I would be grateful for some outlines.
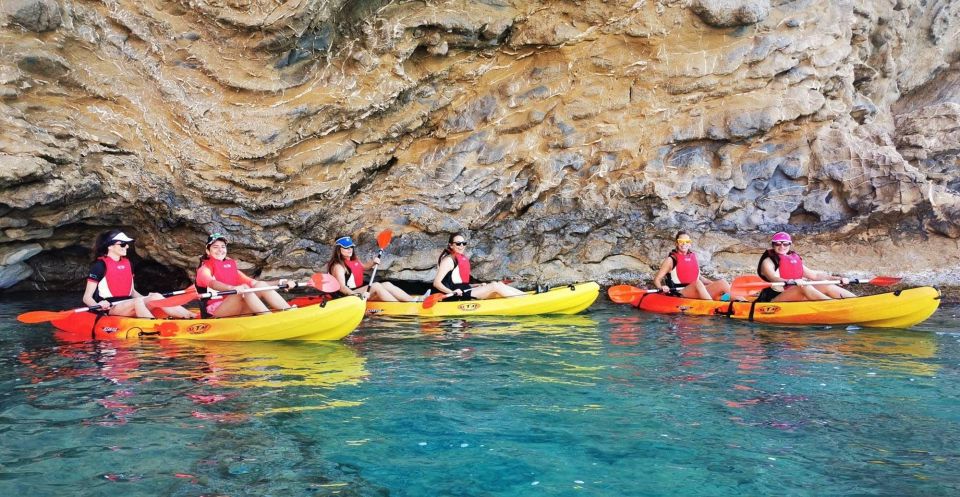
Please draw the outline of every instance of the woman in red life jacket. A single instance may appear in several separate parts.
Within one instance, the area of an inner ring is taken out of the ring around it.
[[[134,287],[134,273],[131,261],[127,257],[128,249],[134,240],[118,229],[99,234],[94,245],[95,261],[91,264],[82,301],[89,306],[98,306],[110,315],[123,316],[136,316],[142,318],[154,318],[153,314],[146,306],[146,301],[162,298],[161,294],[153,293],[143,297]],[[186,319],[195,317],[193,313],[180,306],[161,308],[167,316]]]
[[[370,285],[364,285],[363,271],[380,263],[379,257],[375,257],[372,261],[366,264],[362,263],[355,253],[355,245],[351,237],[343,236],[336,240],[331,258],[327,266],[328,273],[334,276],[340,284],[340,292],[344,295],[360,294],[372,301],[408,302],[417,300],[390,282],[375,282]]]
[[[433,282],[433,287],[446,294],[454,294],[449,300],[476,299],[484,299],[500,297],[513,297],[526,294],[501,282],[481,283],[471,283],[470,262],[465,253],[467,243],[464,236],[460,233],[449,236],[448,245],[441,254],[438,260],[438,271]]]
[[[227,240],[221,233],[215,233],[208,236],[205,253],[197,269],[196,285],[199,293],[206,293],[210,290],[218,291],[239,290],[269,286],[286,286],[291,289],[296,282],[287,282],[284,278],[274,282],[257,281],[241,272],[236,261],[227,257]],[[276,290],[263,291],[229,295],[219,299],[201,299],[201,312],[204,317],[224,317],[248,314],[260,314],[269,313],[270,309],[283,310],[291,307]]]
[[[853,293],[837,285],[795,285],[796,281],[838,279],[845,285],[849,281],[845,278],[837,278],[826,272],[812,270],[804,265],[802,257],[796,252],[792,250],[792,239],[790,235],[784,232],[778,232],[771,238],[771,248],[765,251],[760,258],[757,271],[759,276],[766,281],[773,282],[785,282],[787,285],[765,288],[760,294],[757,300],[762,302],[773,301],[789,301],[826,300],[838,298],[849,298],[856,297]]]
[[[653,280],[655,285],[664,293],[690,298],[709,300],[718,300],[729,291],[729,283],[723,279],[712,281],[702,276],[696,254],[691,251],[692,240],[687,232],[679,231],[675,239],[677,245],[663,261],[659,270]]]

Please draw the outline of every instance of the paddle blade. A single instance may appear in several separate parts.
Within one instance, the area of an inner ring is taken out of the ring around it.
[[[630,285],[617,285],[608,289],[608,296],[612,302],[620,304],[630,304],[637,297],[646,293],[648,293],[644,290]]]
[[[152,310],[165,307],[174,307],[184,305],[198,298],[198,293],[195,285],[192,285],[181,292],[173,292],[177,294],[164,298],[146,302],[148,309]]]
[[[391,230],[387,229],[380,232],[377,237],[377,243],[380,249],[383,250],[389,245],[392,239],[393,233]]]
[[[754,297],[764,288],[770,287],[771,283],[765,281],[757,275],[748,275],[735,278],[731,284],[729,292],[732,299],[740,299]]]
[[[867,283],[878,286],[890,286],[895,285],[901,282],[902,278],[898,277],[882,276],[877,276],[864,283]]]
[[[17,316],[17,320],[23,323],[29,324],[33,324],[52,321],[68,317],[75,313],[74,309],[64,311],[32,311],[21,314]]]
[[[333,293],[339,291],[340,285],[336,278],[327,273],[315,273],[310,280],[309,285],[322,292],[327,293]]]
[[[426,309],[432,308],[437,303],[447,297],[445,294],[439,293],[431,295],[425,299],[422,305],[423,308]]]

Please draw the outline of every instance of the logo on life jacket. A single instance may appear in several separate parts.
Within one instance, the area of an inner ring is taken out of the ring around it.
[[[187,328],[187,333],[196,335],[205,333],[210,327],[210,325],[205,323],[201,323],[192,325]]]
[[[478,309],[479,308],[479,304],[475,303],[466,303],[458,305],[458,309],[462,311],[473,311]]]

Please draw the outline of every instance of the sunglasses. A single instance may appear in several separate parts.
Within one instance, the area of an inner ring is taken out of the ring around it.
[[[465,241],[461,242],[454,242],[450,243],[453,245],[460,246],[466,246],[467,244],[467,242]]]
[[[130,245],[129,244],[128,242],[118,242],[113,245],[119,246],[121,248],[126,248]]]
[[[776,241],[771,243],[774,246],[791,246],[792,244],[792,242],[782,242]]]
[[[675,241],[677,242],[675,243],[682,244],[692,244],[692,240],[690,239],[679,239]]]

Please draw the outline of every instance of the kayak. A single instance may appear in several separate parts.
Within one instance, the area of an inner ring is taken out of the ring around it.
[[[131,339],[146,337],[215,341],[338,340],[346,336],[358,326],[364,315],[364,305],[362,299],[350,297],[331,301],[321,305],[286,310],[262,315],[220,318],[196,319],[158,319],[112,316],[102,316],[89,312],[81,312],[64,319],[50,322],[59,330],[57,337],[67,341]]]
[[[542,293],[528,292],[524,296],[479,300],[453,301],[440,301],[428,309],[423,308],[423,302],[390,302],[368,301],[365,309],[369,314],[391,316],[452,317],[487,315],[512,316],[550,314],[576,314],[589,307],[599,296],[599,286],[595,281],[558,287]],[[304,297],[290,301],[302,307],[321,301],[319,297]]]
[[[761,323],[803,325],[855,325],[882,328],[906,328],[924,321],[934,313],[940,304],[941,294],[937,289],[930,287],[921,287],[863,297],[818,301],[786,302],[737,302],[715,301],[685,298],[656,293],[638,295],[630,304],[644,311],[668,314],[707,315],[722,315]]]

